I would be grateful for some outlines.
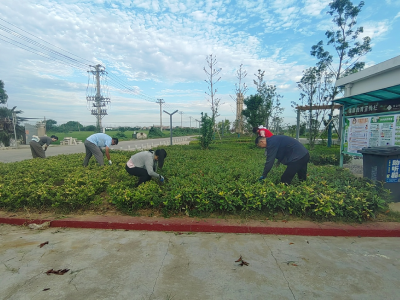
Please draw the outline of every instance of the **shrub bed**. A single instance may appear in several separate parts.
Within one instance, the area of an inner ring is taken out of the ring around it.
[[[338,145],[333,145],[329,147],[322,145],[315,145],[314,149],[310,152],[310,160],[313,164],[318,165],[336,165],[338,166],[340,162],[340,146]],[[345,164],[350,162],[352,158],[350,155],[344,155],[344,159],[343,163]],[[308,145],[305,146],[308,147]]]
[[[209,150],[200,150],[198,145],[167,147],[168,156],[162,173],[168,180],[163,186],[153,180],[134,189],[137,179],[128,175],[123,167],[133,152],[117,151],[112,153],[113,166],[99,167],[93,158],[86,169],[81,166],[85,154],[62,155],[45,159],[33,159],[20,162],[0,165],[0,208],[15,210],[25,207],[40,208],[53,207],[70,211],[99,204],[106,199],[122,211],[129,214],[139,209],[150,208],[160,210],[167,215],[183,212],[191,216],[203,213],[232,213],[259,211],[266,214],[282,212],[296,216],[332,220],[336,218],[354,221],[360,221],[374,217],[376,212],[387,207],[388,191],[378,187],[364,179],[354,177],[349,171],[332,166],[317,166],[309,163],[308,182],[298,182],[296,177],[291,186],[286,186],[278,182],[286,166],[274,167],[263,184],[257,181],[265,164],[264,150],[255,148],[252,143],[246,144],[234,142],[213,144]]]

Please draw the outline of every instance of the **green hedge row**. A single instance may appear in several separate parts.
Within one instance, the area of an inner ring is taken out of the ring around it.
[[[233,213],[259,211],[268,214],[283,212],[297,216],[330,220],[337,218],[360,221],[373,217],[376,212],[387,207],[388,192],[361,178],[356,178],[346,170],[332,166],[323,166],[309,165],[308,181],[300,183],[296,178],[291,186],[285,186],[279,182],[285,166],[274,167],[264,182],[260,184],[257,179],[261,175],[265,161],[264,150],[256,148],[251,144],[233,142],[213,145],[210,150],[200,150],[198,145],[167,147],[168,154],[162,174],[168,179],[163,186],[154,180],[135,188],[137,179],[127,174],[124,167],[132,152],[118,151],[111,154],[114,165],[99,167],[93,158],[87,168],[81,166],[85,154],[62,155],[45,159],[33,159],[15,163],[0,164],[0,208],[16,210],[24,207],[43,208],[54,207],[69,211],[99,205],[106,199],[120,210],[129,214],[145,207],[160,210],[166,214],[185,213],[192,216],[208,212]]]

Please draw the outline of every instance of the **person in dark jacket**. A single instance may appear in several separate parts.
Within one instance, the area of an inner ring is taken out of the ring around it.
[[[274,164],[276,158],[280,164],[288,165],[281,178],[281,183],[290,184],[297,172],[297,174],[300,181],[306,180],[307,176],[307,166],[310,159],[308,150],[298,141],[292,137],[281,135],[274,135],[269,138],[258,137],[255,141],[256,145],[261,148],[266,148],[265,153],[267,157],[263,173],[259,179],[260,181],[264,180]]]
[[[53,142],[58,140],[58,136],[53,135],[50,137],[47,136],[41,137],[34,136],[32,139],[29,144],[33,158],[46,158],[45,152],[50,144]],[[46,145],[44,150],[43,145]]]

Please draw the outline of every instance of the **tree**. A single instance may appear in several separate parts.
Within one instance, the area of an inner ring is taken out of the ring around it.
[[[251,95],[244,100],[244,105],[245,103],[246,107],[242,112],[243,116],[245,116],[246,120],[247,123],[252,127],[257,127],[261,124],[262,124],[265,116],[263,108],[263,100],[261,96],[257,94],[255,95]]]
[[[14,133],[13,112],[16,116],[16,121],[15,128],[17,139],[23,137],[25,133],[25,130],[23,126],[20,126],[20,121],[23,121],[27,119],[17,116],[23,112],[20,110],[15,110],[16,106],[11,109],[5,107],[0,107],[0,126],[3,130],[0,131],[0,142],[4,144],[6,147],[10,146],[10,140],[15,138]]]
[[[307,124],[304,122],[303,121],[300,125],[299,135],[302,136],[304,136],[306,132],[306,128]]]
[[[152,138],[165,137],[165,136],[161,130],[159,130],[161,129],[153,126],[152,126],[149,131],[148,136],[148,138]],[[175,134],[175,131],[174,132]]]
[[[330,53],[324,49],[322,41],[312,47],[311,55],[319,59],[318,65],[329,69],[334,75],[336,80],[349,74],[357,72],[365,67],[365,63],[359,61],[360,58],[371,51],[370,42],[371,40],[369,36],[363,38],[361,43],[358,36],[363,32],[363,27],[355,28],[357,17],[364,5],[364,1],[361,1],[358,6],[354,6],[352,2],[348,0],[335,0],[329,4],[330,9],[328,12],[333,18],[333,23],[338,27],[336,31],[332,30],[328,30],[325,34],[328,40],[327,45],[331,45],[334,49],[337,55],[337,60],[335,61]],[[333,97],[337,96],[334,93]]]
[[[224,120],[220,122],[218,122],[217,126],[220,134],[223,135],[229,133],[230,125],[231,127],[231,122],[228,120]]]
[[[363,27],[356,28],[357,21],[357,17],[364,5],[364,1],[361,1],[356,7],[350,0],[334,0],[329,5],[329,9],[328,13],[333,17],[333,22],[337,28],[336,30],[328,30],[325,34],[328,40],[326,46],[331,46],[336,54],[336,60],[330,53],[324,49],[323,40],[312,47],[311,54],[319,60],[316,66],[329,70],[333,75],[336,80],[349,74],[358,72],[364,68],[365,63],[358,60],[372,50],[370,45],[371,39],[367,36],[360,40],[359,36],[363,31]],[[341,91],[335,86],[330,95],[330,101],[333,101]],[[331,112],[331,116],[333,116],[333,104],[332,102]],[[329,126],[329,136],[331,131],[331,126]]]
[[[96,126],[94,125],[89,125],[83,128],[84,131],[93,131],[93,133],[96,129]]]
[[[218,110],[221,98],[214,97],[218,90],[214,88],[215,84],[222,78],[220,76],[216,81],[215,79],[218,75],[222,69],[221,68],[217,69],[215,69],[215,67],[217,63],[216,57],[212,54],[206,57],[207,67],[209,68],[209,72],[205,67],[203,68],[208,77],[205,81],[209,84],[208,88],[209,92],[210,93],[204,92],[210,97],[208,101],[210,102],[211,106],[212,115],[211,116],[213,128],[214,128],[215,122],[216,117],[217,119],[218,114]]]
[[[5,89],[4,91],[4,83],[1,79],[0,81],[0,104],[6,104],[8,99],[8,95],[7,94]]]
[[[203,150],[208,149],[213,140],[213,127],[214,129],[213,123],[213,119],[206,114],[208,113],[203,114],[203,111],[201,114],[201,121],[200,132],[201,134],[200,139],[200,143]]]
[[[46,119],[46,128],[47,130],[51,130],[54,126],[54,125],[58,124],[56,123],[58,122],[52,119],[48,119],[47,121]]]
[[[328,105],[330,101],[329,97],[332,90],[333,74],[325,69],[323,65],[318,67],[312,67],[305,70],[301,79],[297,84],[297,87],[301,90],[299,102],[292,102],[292,106],[295,107],[307,105],[308,109],[308,113],[302,109],[301,113],[309,126],[309,144],[312,150],[313,149],[316,137],[318,136],[320,127],[326,116],[326,109],[318,108],[324,105]]]
[[[83,125],[76,121],[69,121],[66,123],[62,125],[65,125],[65,128],[69,130],[70,131],[79,131],[83,126]]]
[[[283,110],[280,105],[281,105],[280,99],[283,97],[276,92],[276,85],[267,85],[264,80],[265,71],[261,71],[259,68],[258,74],[254,74],[258,79],[253,81],[257,88],[257,94],[261,97],[263,101],[263,105],[260,109],[264,115],[264,120],[258,125],[264,124],[268,129],[270,126],[270,120],[273,119],[275,120],[275,123],[280,120],[280,115],[282,114]]]
[[[295,125],[291,125],[287,124],[287,131],[289,136],[294,137],[296,133],[296,130],[297,126]]]

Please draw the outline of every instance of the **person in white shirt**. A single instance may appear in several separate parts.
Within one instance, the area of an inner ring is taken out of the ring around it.
[[[112,163],[109,152],[109,146],[118,144],[118,138],[112,138],[106,134],[102,133],[97,133],[90,136],[86,139],[84,143],[86,152],[85,158],[83,162],[83,166],[85,167],[87,166],[92,155],[94,155],[96,159],[100,166],[103,166],[104,164],[103,154],[100,147],[105,147],[105,153],[110,166]]]

